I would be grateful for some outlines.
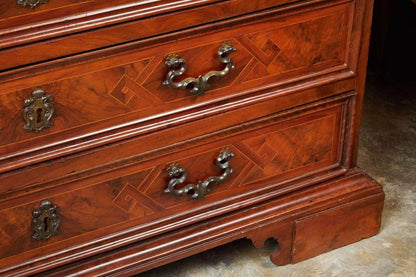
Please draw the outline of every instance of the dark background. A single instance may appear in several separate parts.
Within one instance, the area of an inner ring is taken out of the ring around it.
[[[369,57],[368,70],[369,74],[374,74],[384,79],[416,79],[416,41],[416,0],[375,0],[371,40]]]

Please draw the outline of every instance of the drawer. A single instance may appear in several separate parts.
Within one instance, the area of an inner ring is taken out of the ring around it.
[[[219,131],[210,133],[154,151],[153,155],[142,152],[141,158],[133,162],[126,161],[99,173],[76,177],[51,187],[46,186],[36,191],[28,190],[17,198],[0,200],[0,219],[2,223],[0,247],[0,273],[7,274],[14,270],[8,265],[21,263],[22,268],[26,267],[34,272],[40,268],[45,269],[98,253],[166,232],[173,228],[177,228],[246,206],[279,196],[344,173],[349,164],[352,117],[349,112],[354,102],[354,93],[347,93],[341,96],[316,102],[300,110],[296,109],[277,113],[239,124],[227,126]],[[144,140],[108,146],[97,153],[90,153],[91,159],[98,159],[100,155],[110,155],[133,148],[147,147],[152,142],[168,134],[161,132],[149,136]],[[166,192],[169,182],[173,185],[175,180],[183,178],[183,168],[188,172],[187,177],[171,188],[170,192],[183,189],[184,185],[203,183],[208,184],[206,193],[195,185],[188,194]],[[59,233],[47,239],[36,240],[32,238],[35,228],[40,233],[53,229],[53,223],[59,223]],[[40,203],[47,199],[52,204],[42,203],[49,211],[42,216]],[[227,115],[213,119],[212,124],[221,124]],[[52,224],[48,227],[37,228],[38,221]],[[185,132],[195,126],[185,124],[179,128]],[[191,198],[195,191],[199,191],[199,199]],[[59,206],[59,217],[56,210],[53,205]],[[221,180],[209,176],[222,176]],[[37,209],[36,218],[31,213]],[[240,111],[240,117],[247,111]],[[78,163],[83,161],[78,156]],[[177,175],[173,171],[176,167]]]
[[[205,108],[217,102],[246,97],[251,94],[268,92],[286,88],[291,84],[296,84],[296,88],[321,85],[331,80],[351,79],[351,56],[347,53],[351,46],[346,39],[352,35],[353,1],[325,1],[321,4],[283,14],[277,9],[217,23],[215,27],[192,29],[185,35],[171,39],[161,38],[159,42],[149,45],[142,42],[134,43],[67,61],[58,65],[48,65],[9,76],[0,81],[0,124],[2,131],[0,142],[0,161],[4,168],[27,166],[30,162],[54,158],[137,135],[136,131],[139,127],[156,119],[162,120]],[[163,84],[168,72],[165,63],[166,55],[175,53],[187,61],[188,67],[184,74],[173,79],[177,82],[187,77],[197,77],[213,70],[221,71],[226,66],[218,62],[217,51],[224,41],[229,41],[237,50],[231,54],[235,68],[216,82],[201,96],[197,96],[186,90],[170,88]],[[42,92],[44,97],[35,108],[31,106]],[[33,127],[30,132],[28,126],[45,126],[40,131]],[[54,108],[53,114],[48,121],[52,104]],[[294,92],[281,90],[281,94]],[[301,101],[296,105],[302,105],[306,101]],[[351,89],[345,86],[342,91]],[[126,136],[126,129],[130,130]]]
[[[111,1],[89,0],[57,0],[53,1],[37,0],[8,0],[0,2],[0,61],[0,72],[14,69],[26,65],[118,44],[126,42],[150,37],[220,20],[295,2],[299,5],[304,5],[300,1],[290,0],[264,0],[255,2],[240,0],[227,1],[209,0],[186,1],[178,0],[139,1],[127,0]],[[27,4],[32,3],[39,4],[32,10]],[[19,6],[17,2],[21,3],[24,7]],[[301,1],[306,3],[316,1]]]

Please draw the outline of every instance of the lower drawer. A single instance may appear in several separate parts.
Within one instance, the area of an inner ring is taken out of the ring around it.
[[[351,123],[350,107],[354,101],[353,92],[341,96],[314,103],[303,109],[295,109],[263,117],[209,133],[177,146],[173,151],[159,153],[139,162],[114,167],[105,172],[87,177],[74,178],[56,187],[36,191],[8,201],[0,201],[1,240],[0,245],[0,273],[10,273],[19,268],[26,268],[32,273],[105,251],[224,213],[257,203],[344,173],[348,164]],[[117,144],[104,151],[122,151],[131,144]],[[227,156],[231,150],[233,157],[229,156],[228,165],[219,155]],[[177,195],[167,192],[169,181]],[[174,162],[178,171],[176,175],[167,168],[174,169]],[[45,201],[40,208],[40,203],[45,200],[52,202],[50,207]],[[189,193],[184,193],[184,187],[189,189]],[[53,229],[59,224],[56,234]],[[183,170],[187,171],[186,181]],[[156,132],[154,139],[161,134]],[[209,176],[222,176],[215,179]],[[221,152],[225,148],[229,150]]]

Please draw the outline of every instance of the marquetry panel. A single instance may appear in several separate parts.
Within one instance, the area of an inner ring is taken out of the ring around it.
[[[328,161],[335,161],[337,156],[338,140],[337,120],[340,120],[335,116],[328,116],[299,126],[280,129],[275,127],[269,128],[268,132],[262,131],[261,135],[235,143],[235,146],[247,156],[250,160],[246,176],[240,185],[244,186],[256,181],[264,179],[274,175],[283,174],[292,170],[298,170],[314,163]]]
[[[272,0],[250,1],[243,0],[225,1],[212,0],[194,1],[173,0],[153,1],[142,1],[122,0],[114,1],[92,0],[54,0],[38,6],[34,9],[17,6],[17,1],[28,1],[37,2],[33,0],[8,0],[0,2],[0,61],[0,72],[25,65],[37,63],[88,51],[118,45],[122,43],[151,37],[155,38],[157,34],[166,34],[170,32],[187,29],[194,26],[208,25],[228,18],[232,18],[258,11],[274,8],[294,2],[298,0]],[[301,6],[309,5],[308,1],[302,1]],[[90,30],[85,32],[80,31]]]
[[[344,145],[345,124],[351,124],[343,117],[348,102],[339,102],[332,105],[299,114],[284,119],[277,115],[245,123],[246,127],[239,131],[230,131],[228,127],[215,136],[190,146],[184,144],[169,155],[161,155],[149,160],[114,169],[109,172],[63,184],[53,190],[38,192],[34,195],[21,196],[29,202],[19,200],[16,206],[4,205],[0,213],[1,229],[0,258],[4,258],[36,248],[50,246],[50,251],[56,251],[59,247],[58,241],[68,245],[76,244],[87,237],[90,239],[114,232],[122,228],[134,227],[144,223],[173,216],[179,213],[188,214],[201,207],[208,207],[226,199],[231,199],[244,193],[269,187],[282,188],[286,186],[285,181],[308,176],[312,172],[322,172],[339,166]],[[230,161],[234,171],[230,178],[210,191],[202,201],[191,199],[187,196],[174,196],[164,192],[168,182],[168,178],[166,169],[171,162],[178,162],[189,171],[188,183],[195,183],[221,174],[221,170],[213,163],[222,147],[229,147],[236,155]],[[31,240],[32,232],[31,228],[32,212],[44,198],[59,206],[62,219],[60,234],[52,237],[47,242]]]
[[[290,177],[299,176],[306,173],[310,170],[326,166],[334,166],[339,160],[339,151],[342,146],[340,139],[341,116],[339,109],[336,113],[320,118],[306,122],[302,121],[292,127],[285,127],[283,123],[256,129],[240,135],[228,138],[223,146],[228,147],[235,153],[236,157],[230,160],[234,171],[229,181],[213,189],[207,197],[209,199],[218,195],[228,194],[233,195],[254,187],[263,181],[272,182],[277,182]],[[216,142],[213,149],[208,146],[204,146],[205,151],[200,153],[199,148],[195,149],[198,154],[174,160],[187,169],[189,174],[188,182],[195,184],[200,180],[204,180],[210,176],[220,175],[221,171],[215,166],[214,161],[219,150]],[[188,202],[180,197],[166,197],[159,184],[167,183],[166,178],[166,171],[160,171],[159,175],[155,178],[153,183],[146,183],[146,186],[141,188],[142,192],[165,208],[170,208],[180,205],[182,201]]]
[[[50,245],[55,242],[63,240],[93,231],[108,226],[127,221],[132,218],[144,218],[159,210],[160,206],[137,191],[137,187],[144,181],[151,171],[151,169],[145,169],[136,173],[89,186],[81,189],[65,191],[64,193],[48,197],[52,202],[60,207],[60,213],[62,217],[59,234],[49,239],[48,242],[42,241],[36,241],[31,238],[33,232],[31,228],[32,214],[33,209],[38,206],[41,200],[22,206],[14,207],[0,211],[0,217],[1,223],[0,234],[2,237],[0,244],[0,258],[11,256],[29,249]]]
[[[320,17],[304,22],[282,26],[267,30],[263,30],[241,35],[238,39],[252,54],[255,59],[251,65],[251,71],[244,77],[244,81],[263,78],[267,76],[279,75],[282,80],[286,75],[309,73],[311,68],[318,67],[331,61],[336,61],[340,62],[344,59],[343,55],[345,50],[342,44],[345,34],[345,29],[340,29],[334,27],[343,25],[345,21],[342,14],[333,14],[324,17]]]
[[[260,86],[273,86],[286,82],[318,76],[324,72],[340,70],[335,66],[345,66],[347,45],[346,39],[350,31],[350,3],[333,6],[284,17],[279,14],[268,16],[256,23],[247,23],[229,26],[225,25],[214,32],[208,32],[204,35],[180,39],[158,46],[135,49],[123,52],[118,52],[108,57],[58,69],[56,71],[29,77],[23,82],[8,84],[18,90],[0,90],[0,125],[2,132],[0,139],[0,155],[13,153],[18,150],[35,148],[41,145],[62,141],[69,138],[97,132],[115,126],[123,126],[127,122],[134,122],[142,118],[157,115],[164,115],[170,111],[178,111],[196,104],[203,104],[208,101],[239,96]],[[197,97],[184,90],[175,90],[162,85],[167,72],[164,62],[165,56],[170,53],[178,53],[188,61],[188,72],[180,79],[190,76],[196,77],[211,70],[218,70],[222,68],[216,57],[216,51],[223,40],[230,40],[238,50],[232,55],[236,68],[227,76],[212,85],[212,90],[207,91],[205,96]],[[22,117],[23,102],[37,86],[54,97],[55,113],[54,126],[36,134],[23,130],[24,121]]]

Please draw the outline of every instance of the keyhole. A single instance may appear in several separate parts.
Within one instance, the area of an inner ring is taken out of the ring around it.
[[[50,223],[49,217],[45,217],[43,221],[44,221],[44,231],[46,234],[49,230],[49,221]]]
[[[36,111],[37,117],[36,116],[37,123],[41,123],[42,121],[42,114],[43,110],[42,108],[38,108]]]

